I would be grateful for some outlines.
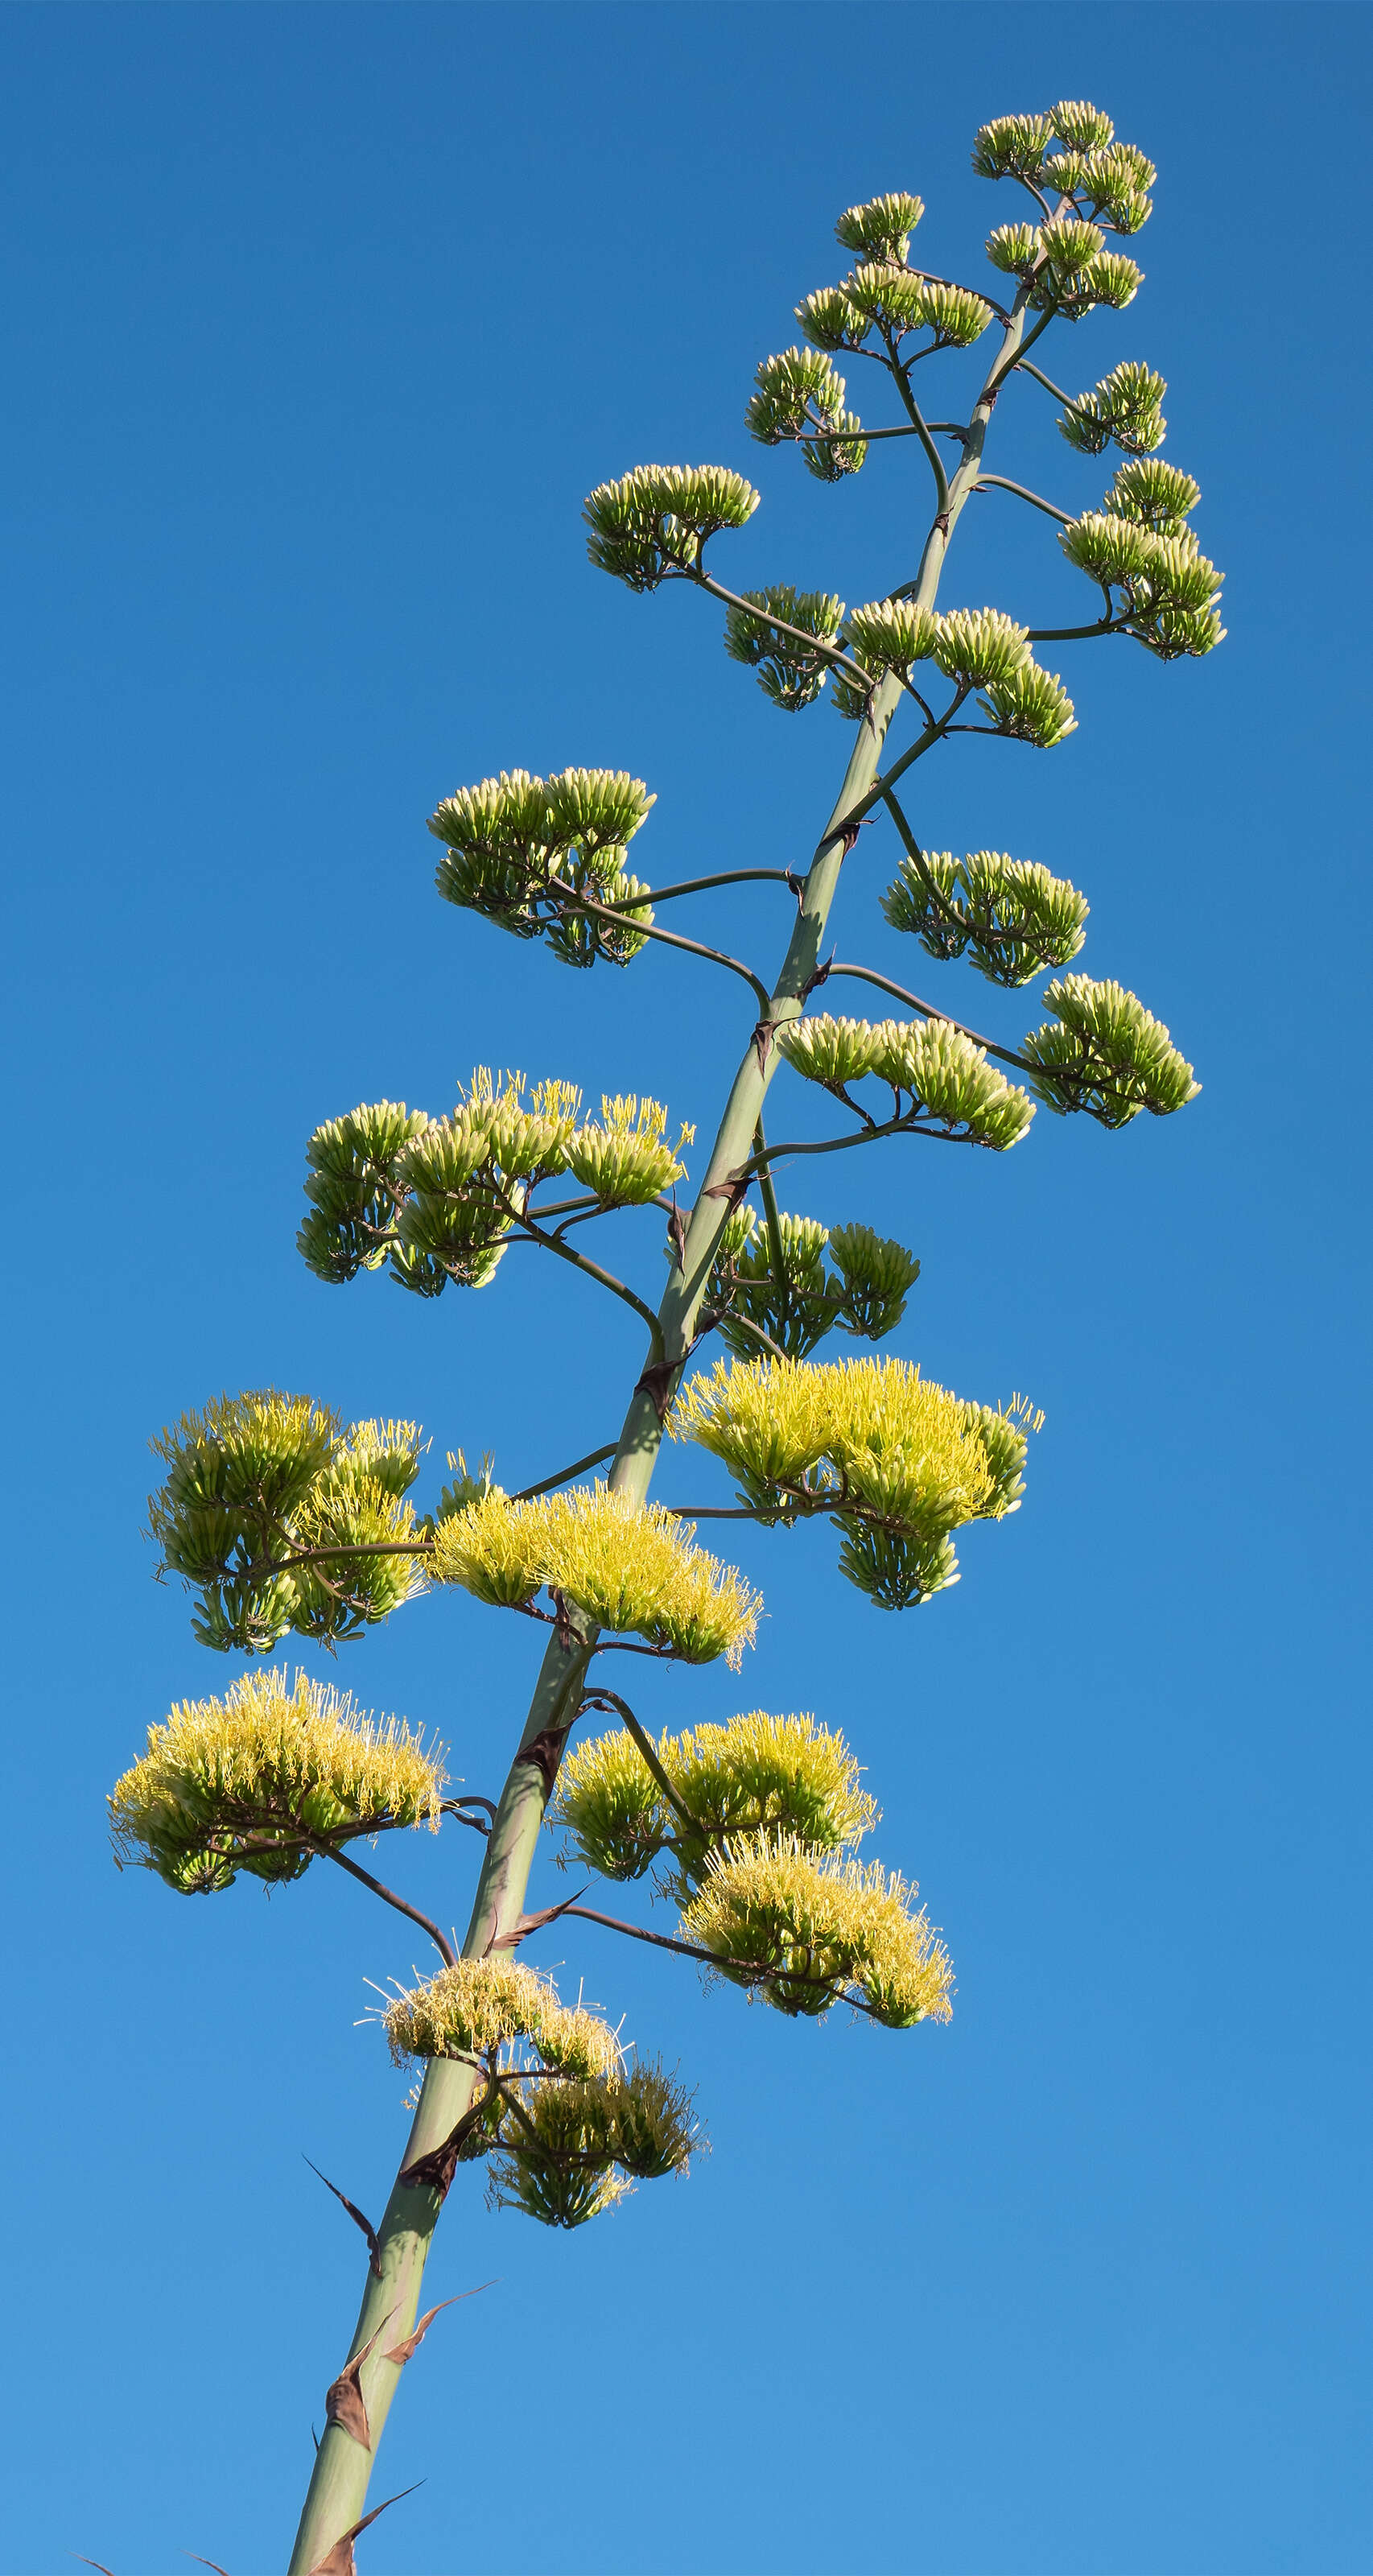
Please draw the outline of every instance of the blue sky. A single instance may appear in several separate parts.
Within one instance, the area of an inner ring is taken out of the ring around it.
[[[320,1118],[382,1094],[440,1111],[477,1061],[653,1092],[710,1131],[749,1011],[724,980],[654,954],[583,979],[436,902],[424,816],[440,795],[503,766],[624,765],[658,791],[635,861],[662,883],[710,864],[803,864],[849,741],[829,708],[786,719],[721,652],[716,611],[684,590],[636,600],[586,566],[578,506],[593,482],[650,458],[731,463],[765,495],[725,574],[872,595],[908,573],[926,496],[904,447],[831,493],[741,427],[756,360],[794,338],[793,301],[840,273],[834,215],[890,186],[924,194],[923,257],[977,282],[986,230],[1013,210],[967,168],[981,119],[1069,94],[1097,98],[1161,166],[1139,302],[1049,341],[1048,370],[1075,387],[1138,355],[1168,376],[1169,455],[1199,476],[1203,541],[1229,574],[1225,649],[1165,670],[1125,647],[1062,648],[1080,730],[1055,754],[964,742],[919,773],[923,839],[1041,859],[1089,893],[1088,972],[1118,975],[1167,1021],[1206,1085],[1191,1111],[1116,1134],[1046,1117],[1015,1156],[844,1156],[783,1201],[898,1234],[925,1265],[895,1347],[968,1396],[1028,1389],[1047,1412],[1022,1513],[966,1543],[962,1584],[918,1615],[882,1616],[836,1577],[828,1530],[739,1540],[770,1613],[746,1675],[652,1675],[642,1705],[661,1723],[804,1705],[850,1733],[885,1815],[874,1848],[918,1877],[960,1975],[949,2031],[792,2026],[586,1925],[540,1950],[697,2083],[714,2150],[695,2174],[564,2240],[454,2190],[432,2264],[433,2298],[499,2276],[434,2329],[388,2430],[376,2493],[426,2481],[367,2537],[366,2568],[460,2576],[1346,2576],[1369,2567],[1365,1547],[1364,781],[1367,13],[1354,7],[50,7],[6,12],[6,692],[12,912],[9,1584],[12,2472],[2,2546],[13,2569],[168,2570],[199,2550],[243,2576],[281,2564],[359,2288],[359,2244],[301,2155],[378,2213],[402,2137],[399,2082],[358,2014],[415,1945],[342,1883],[189,1903],[109,1864],[102,1797],[171,1701],[227,1682],[140,1538],[153,1431],[220,1389],[272,1382],[481,1451],[513,1487],[612,1436],[641,1352],[612,1309],[508,1261],[490,1293],[424,1305],[375,1280],[329,1291],[295,1257],[303,1142]],[[530,1631],[444,1595],[348,1650],[338,1678],[443,1734],[469,1787],[498,1786],[534,1667]],[[943,594],[1055,623],[1081,600],[1044,520],[996,494],[967,513]],[[997,411],[994,469],[1086,507],[1106,478],[1057,439],[1049,399],[1025,385]],[[875,903],[895,855],[875,830],[853,858],[836,923],[843,951],[915,975]],[[922,989],[1014,1043],[1035,1007],[921,960]],[[785,936],[773,896],[726,896],[729,942],[771,968]],[[409,1883],[463,1921],[472,1852],[415,1852]],[[675,1453],[664,1496],[711,1500],[716,1471]]]

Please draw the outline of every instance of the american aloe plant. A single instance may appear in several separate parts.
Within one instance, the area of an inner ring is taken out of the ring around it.
[[[635,1373],[619,1438],[515,1495],[452,1454],[452,1480],[423,1516],[410,1503],[424,1444],[412,1423],[346,1423],[307,1397],[252,1391],[187,1415],[156,1444],[168,1472],[151,1510],[165,1565],[194,1588],[202,1643],[256,1656],[293,1633],[337,1646],[435,1583],[546,1624],[544,1659],[499,1798],[448,1795],[441,1748],[303,1678],[253,1667],[221,1697],[177,1707],[111,1797],[117,1849],[184,1893],[214,1892],[243,1870],[274,1883],[327,1859],[426,1930],[440,1964],[380,2015],[394,2059],[421,2072],[394,2190],[374,2232],[359,2321],[335,2382],[292,2558],[293,2576],[350,2568],[379,2435],[428,2318],[417,2319],[428,2247],[459,2166],[481,2161],[497,2200],[565,2228],[607,2211],[632,2182],[685,2169],[698,2137],[691,2095],[517,1956],[525,1937],[555,1916],[590,1919],[694,1961],[785,2013],[820,2018],[839,2001],[895,2031],[949,2019],[952,1968],[907,1879],[853,1856],[876,1813],[844,1737],[810,1717],[756,1711],[670,1736],[602,1678],[608,1653],[737,1666],[754,1638],[758,1596],[696,1542],[696,1514],[648,1499],[664,1440],[703,1445],[735,1478],[734,1516],[785,1529],[822,1514],[839,1530],[838,1570],[882,1608],[906,1609],[956,1579],[955,1531],[1017,1509],[1033,1410],[954,1395],[897,1358],[813,1359],[831,1331],[878,1343],[899,1324],[919,1266],[902,1245],[779,1207],[778,1167],[900,1135],[1006,1152],[1025,1138],[1038,1106],[1116,1126],[1183,1107],[1199,1088],[1165,1028],[1120,984],[1076,972],[1088,903],[1037,861],[926,849],[908,810],[916,765],[957,731],[1053,750],[1075,729],[1071,700],[1037,645],[1125,635],[1166,661],[1219,642],[1218,575],[1190,530],[1197,485],[1161,459],[1163,380],[1131,361],[1071,397],[1030,358],[1051,327],[1131,303],[1141,272],[1106,236],[1132,236],[1149,216],[1153,167],[1084,101],[983,126],[973,168],[1026,191],[1033,213],[990,234],[994,295],[928,273],[909,256],[922,201],[899,191],[845,211],[835,229],[854,266],[796,307],[803,342],[761,362],[745,422],[763,446],[794,445],[822,485],[910,451],[931,507],[918,565],[865,605],[781,584],[737,594],[717,574],[718,542],[750,520],[760,496],[733,468],[640,466],[587,499],[590,561],[638,593],[680,580],[724,606],[726,647],[784,712],[829,696],[854,733],[840,788],[809,861],[652,887],[626,864],[654,798],[623,772],[503,773],[445,798],[432,816],[441,897],[577,967],[627,966],[664,941],[751,988],[722,1115],[690,1200],[678,1194],[695,1131],[631,1092],[587,1115],[574,1083],[478,1072],[445,1116],[380,1101],[326,1121],[309,1141],[302,1256],[329,1283],[381,1268],[417,1296],[486,1285],[516,1241],[577,1270],[635,1317]],[[885,814],[901,850],[882,908],[893,929],[1011,989],[1051,969],[1041,1022],[1016,1046],[991,1042],[866,964],[821,963],[831,912],[863,822]],[[1098,587],[1099,611],[1070,628],[1033,628],[994,608],[939,604],[946,559],[969,497],[993,485],[1057,522],[1062,553]],[[999,397],[1048,391],[1077,457],[1123,452],[1105,496],[1074,512],[988,471],[984,458]],[[481,1837],[469,1926],[461,1945],[353,1856],[352,1845],[451,1821]],[[788,920],[773,978],[659,920],[678,896],[775,882]],[[581,1866],[620,1883],[647,1878],[679,1917],[671,1933],[573,1901],[527,1909],[531,1868],[546,1819]],[[657,1309],[603,1254],[603,1228],[643,1207],[665,1220],[670,1278]],[[918,363],[978,345],[992,349],[966,419],[928,419],[915,390]],[[763,1104],[780,1069],[798,1102],[828,1100],[827,1132],[769,1142]],[[872,427],[851,410],[836,358],[876,364],[899,417]],[[880,1020],[812,1007],[844,980],[882,997]],[[611,1723],[569,1746],[588,1714]]]

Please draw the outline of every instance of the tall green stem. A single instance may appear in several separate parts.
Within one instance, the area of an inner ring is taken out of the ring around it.
[[[845,854],[847,823],[871,796],[886,731],[902,697],[901,681],[888,673],[869,700],[836,803],[811,861],[790,941],[766,1011],[742,1056],[656,1324],[671,1381],[650,1366],[631,1396],[609,1481],[639,1502],[646,1497],[660,1448],[667,1397],[688,1355],[738,1171],[747,1163],[776,1061],[776,1032],[803,1012],[807,986],[816,969]],[[433,2060],[427,2069],[402,2164],[379,2230],[379,2277],[370,2273],[348,2359],[378,2338],[359,2376],[372,2438],[370,2451],[340,2424],[325,2426],[290,2563],[290,2576],[309,2576],[364,2507],[373,2457],[401,2371],[384,2353],[409,2333],[416,2314],[425,2261],[444,2196],[439,2187],[405,2182],[407,2169],[442,2147],[473,2102],[475,2071],[455,2061]],[[519,1925],[538,1836],[596,1637],[550,1638],[526,1723],[501,1797],[481,1870],[462,1955],[481,1958]],[[986,429],[997,391],[1020,342],[1026,306],[1021,290],[971,419],[962,457],[926,536],[913,596],[919,606],[933,607],[953,527],[977,483]]]

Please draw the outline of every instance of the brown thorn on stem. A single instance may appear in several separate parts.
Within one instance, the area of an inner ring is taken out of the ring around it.
[[[346,2365],[326,2393],[326,2422],[338,2425],[370,2452],[372,2447],[370,2424],[360,2388],[359,2372],[396,2312],[394,2306],[365,2345]]]
[[[370,2268],[376,2278],[381,2280],[382,2274],[378,2239],[375,2229],[359,2208],[319,2169],[307,2155],[303,2160],[338,2200],[364,2235],[368,2244]]]
[[[402,2368],[414,2354],[437,2315],[449,2305],[471,2296],[478,2295],[488,2287],[494,2286],[494,2282],[488,2282],[466,2292],[455,2295],[433,2307],[420,2318],[411,2333],[401,2343],[385,2352],[382,2359]]]
[[[636,1391],[645,1393],[652,1403],[660,1423],[665,1423],[671,1398],[672,1384],[682,1363],[664,1358],[649,1363],[636,1383]]]
[[[451,2185],[464,2143],[477,2127],[499,2088],[488,2081],[486,2092],[461,2117],[447,2137],[438,2145],[403,2168],[398,2177],[399,2184],[412,2189],[427,2189],[435,2192],[441,2206]]]
[[[358,2520],[343,2533],[326,2554],[309,2572],[309,2576],[357,2576],[353,2543],[365,2529],[393,2504],[416,2490],[423,2481],[417,2481],[411,2488],[400,2491]]]
[[[522,1913],[513,1928],[492,1941],[487,1956],[492,1951],[516,1948],[527,1936],[551,1923],[577,1903],[586,1891],[584,1887],[572,1898],[532,1914]]]
[[[516,1764],[527,1765],[538,1771],[550,1793],[555,1782],[563,1751],[571,1726],[569,1722],[560,1726],[548,1726],[538,1732],[516,1755]]]

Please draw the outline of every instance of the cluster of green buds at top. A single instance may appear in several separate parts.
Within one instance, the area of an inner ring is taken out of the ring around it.
[[[708,1305],[723,1342],[741,1358],[756,1357],[760,1336],[788,1357],[804,1357],[836,1327],[862,1339],[878,1340],[896,1328],[904,1314],[907,1295],[921,1266],[904,1247],[860,1223],[829,1229],[816,1220],[780,1211],[763,1226],[747,1203],[727,1216],[710,1279]]]
[[[436,873],[437,890],[448,902],[472,910],[522,939],[546,936],[550,951],[564,963],[586,969],[599,960],[626,966],[645,944],[644,929],[653,919],[646,886],[622,867],[625,851],[656,799],[629,773],[576,768],[545,779],[517,770],[459,791],[439,804],[427,827],[446,847]]]
[[[1000,1519],[1019,1505],[1029,1411],[1017,1397],[1003,1410],[968,1403],[922,1377],[917,1366],[892,1359],[806,1364],[781,1358],[748,1364],[720,1362],[711,1375],[694,1378],[678,1400],[668,1424],[674,1438],[694,1440],[720,1458],[735,1478],[743,1502],[767,1521],[786,1524],[825,1512],[841,1531],[840,1570],[882,1608],[900,1609],[922,1602],[958,1578],[951,1532],[975,1518]]]
[[[1060,542],[1069,561],[1097,581],[1105,594],[1108,614],[1163,660],[1209,652],[1224,636],[1218,595],[1224,577],[1202,552],[1187,517],[1201,496],[1193,477],[1155,457],[1138,457],[1123,463],[1099,510],[1085,513],[1063,530]]]
[[[849,1857],[877,1815],[847,1743],[806,1714],[782,1717],[755,1710],[728,1722],[641,1744],[619,1729],[573,1749],[560,1774],[554,1820],[565,1827],[576,1859],[616,1881],[636,1878],[661,1862],[661,1891],[681,1908],[680,1932],[720,1973],[790,2016],[820,2017],[839,2000],[892,2028],[951,2017],[952,1967],[906,1881]]]
[[[998,1151],[1007,1150],[1026,1135],[1035,1109],[1024,1090],[1010,1083],[989,1063],[985,1050],[946,1020],[874,1023],[822,1014],[795,1020],[779,1033],[778,1046],[784,1058],[802,1078],[818,1083],[871,1124],[875,1123],[852,1096],[852,1087],[868,1075],[889,1086],[894,1096],[892,1122],[911,1132],[932,1131]]]
[[[551,1980],[511,1959],[458,1959],[411,1989],[399,1989],[380,2015],[394,2063],[405,2068],[447,2056],[476,2066],[483,2085],[454,2148],[459,2161],[487,2158],[492,2205],[514,2207],[545,2224],[573,2229],[612,2207],[636,2181],[685,2173],[701,2142],[691,2094],[652,2060],[632,2059],[604,2018],[586,2006],[564,2006]]]
[[[1158,173],[1140,149],[1117,140],[1111,118],[1087,101],[1063,100],[1044,113],[1000,116],[982,125],[975,138],[971,162],[976,175],[991,179],[1009,178],[1027,187],[1052,220],[1051,199],[1058,212],[1131,236],[1145,224],[1153,207],[1148,193]]]
[[[918,851],[907,857],[882,899],[882,909],[892,928],[915,935],[930,956],[945,962],[964,956],[989,980],[1008,987],[1022,986],[1044,968],[1066,966],[1083,946],[1089,904],[1076,888],[1038,864],[1018,861],[1004,853],[982,850],[958,859],[952,852]]]
[[[184,1415],[151,1445],[167,1467],[165,1482],[149,1501],[149,1526],[165,1570],[180,1576],[199,1596],[192,1626],[201,1643],[222,1651],[267,1652],[288,1630],[330,1645],[353,1638],[423,1588],[414,1546],[420,1533],[407,1495],[419,1471],[423,1443],[414,1424],[362,1422],[345,1427],[338,1415],[308,1398],[265,1389],[228,1397]]]
[[[905,357],[973,346],[993,319],[993,306],[970,289],[883,262],[864,262],[837,285],[811,292],[794,309],[805,339],[821,352],[860,351],[875,337],[894,358],[901,354],[904,341],[925,330],[931,335],[924,348]]]
[[[526,1096],[523,1076],[477,1068],[452,1115],[438,1120],[391,1103],[364,1105],[317,1128],[307,1147],[307,1215],[297,1237],[299,1251],[318,1277],[335,1284],[386,1264],[399,1284],[420,1295],[437,1296],[450,1283],[477,1288],[489,1283],[511,1238],[538,1239],[536,1188],[558,1175],[571,1174],[603,1211],[653,1203],[684,1174],[681,1152],[695,1132],[686,1124],[672,1144],[662,1104],[635,1094],[603,1096],[600,1119],[579,1118],[579,1088],[557,1079],[534,1084]]]
[[[178,1893],[212,1893],[228,1887],[240,1870],[271,1884],[298,1878],[322,1852],[383,1831],[421,1825],[438,1830],[446,1783],[442,1751],[395,1717],[376,1722],[357,1711],[350,1698],[308,1678],[272,1670],[245,1674],[222,1698],[178,1704],[164,1724],[150,1727],[146,1754],[117,1782],[108,1802],[117,1858],[150,1868]]]
[[[1172,1114],[1200,1094],[1191,1066],[1171,1042],[1169,1030],[1116,981],[1097,981],[1078,975],[1057,979],[1045,987],[1044,1002],[1059,1016],[1028,1035],[1023,1047],[1034,1089],[1046,1106],[1060,1113],[1084,1110],[1108,1129],[1120,1128],[1145,1109],[1157,1116]]]
[[[719,467],[664,467],[640,466],[619,480],[599,485],[586,499],[583,515],[589,530],[588,555],[593,564],[640,592],[654,589],[666,578],[699,575],[703,548],[713,534],[745,526],[761,496],[738,473]]]

